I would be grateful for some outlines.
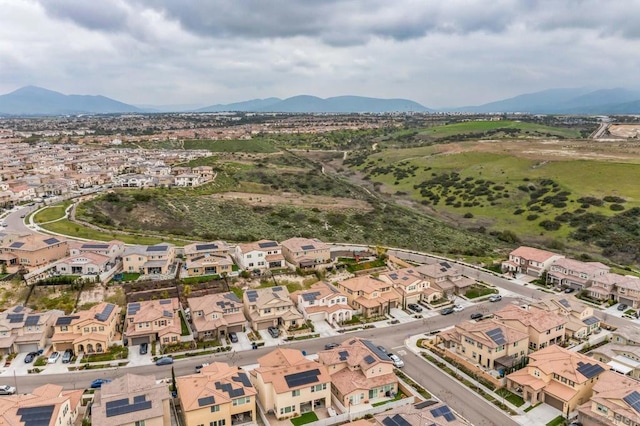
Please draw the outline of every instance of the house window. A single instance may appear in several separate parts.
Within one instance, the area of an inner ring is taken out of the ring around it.
[[[145,426],[145,420],[140,420],[135,422],[135,426]]]
[[[226,419],[221,419],[219,420],[218,420],[210,422],[210,426],[225,426],[226,424]]]
[[[212,413],[215,412],[219,412],[220,410],[220,406],[218,405],[214,405],[210,407],[210,409]]]
[[[172,342],[177,342],[178,338],[177,340],[177,336],[172,336],[171,339]]]
[[[280,408],[280,414],[284,414],[294,412],[295,410],[295,406],[285,406],[287,407]]]
[[[169,343],[169,337],[163,337],[163,343]]]
[[[250,402],[250,397],[242,397],[233,400],[233,404],[232,405],[234,406],[246,404]]]
[[[292,393],[292,397],[296,397],[300,395],[300,390],[293,390]]]
[[[68,331],[68,326],[61,326],[60,330],[63,331]]]
[[[319,392],[323,390],[326,390],[327,386],[327,384],[325,383],[317,385],[311,387],[311,392]]]

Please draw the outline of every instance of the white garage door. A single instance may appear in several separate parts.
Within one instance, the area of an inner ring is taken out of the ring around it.
[[[36,343],[30,343],[28,344],[22,344],[18,345],[18,348],[19,352],[33,352],[38,351],[38,344]]]

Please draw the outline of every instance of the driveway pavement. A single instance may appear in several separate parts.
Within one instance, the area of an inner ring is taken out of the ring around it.
[[[400,321],[400,323],[405,323],[417,320],[414,317],[403,310],[398,308],[392,308],[391,310],[390,308],[390,313],[394,318],[395,319]]]
[[[546,426],[550,421],[563,414],[561,411],[544,403],[539,405],[530,411],[525,413],[522,415],[514,416],[513,419],[522,425],[531,426]]]
[[[319,333],[321,338],[322,337],[326,337],[335,336],[340,334],[329,324],[324,320],[320,321],[314,321],[313,323],[315,331],[315,333]]]
[[[151,352],[151,345],[148,346],[147,354],[141,355],[140,352],[140,345],[133,345],[128,347],[129,353],[128,357],[129,361],[129,366],[133,366],[148,365],[153,364]]]
[[[232,348],[237,352],[240,351],[251,350],[252,348],[251,342],[249,338],[247,337],[247,333],[245,332],[237,332],[236,334],[238,338],[238,342],[236,343],[231,343]]]

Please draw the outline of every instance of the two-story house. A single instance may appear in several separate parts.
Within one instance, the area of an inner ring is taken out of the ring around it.
[[[291,298],[296,304],[298,309],[303,315],[305,320],[320,321],[324,320],[331,324],[338,324],[351,319],[354,311],[347,303],[347,297],[343,294],[333,285],[323,281],[321,281],[312,285],[309,289],[297,291],[291,294]]]
[[[608,369],[607,365],[578,352],[568,350],[556,345],[552,345],[533,353],[529,354],[529,362],[526,367],[507,376],[507,389],[521,393],[524,400],[529,402],[533,405],[539,402],[543,402],[565,413],[573,411],[577,406],[586,402],[591,396],[593,387],[600,375]]]
[[[303,316],[296,308],[285,285],[273,287],[254,289],[246,291],[243,296],[243,304],[245,311],[245,315],[249,320],[253,330],[263,330],[269,327],[283,327],[285,330],[298,327],[302,324]]]
[[[533,307],[524,308],[516,305],[508,305],[494,313],[494,319],[499,322],[529,334],[529,349],[534,351],[555,344],[561,344],[565,339],[565,326],[568,321],[564,316]]]
[[[95,392],[91,408],[91,422],[96,425],[171,426],[171,395],[165,383],[156,383],[154,376],[143,376],[131,374],[126,374],[108,383],[104,383],[99,390]]]
[[[577,260],[565,258],[562,258],[557,260],[551,265],[547,274],[547,283],[563,288],[571,288],[578,291],[587,289],[596,278],[610,272],[610,267],[599,262],[582,262]]]
[[[5,354],[36,351],[45,348],[49,339],[53,334],[53,327],[57,320],[64,312],[56,310],[41,312],[34,312],[32,309],[18,305],[0,313],[0,354]]]
[[[60,425],[69,426],[75,424],[81,404],[81,400],[84,390],[64,391],[62,386],[53,384],[46,384],[35,388],[32,392],[5,396],[0,401],[0,409],[2,413],[0,424],[7,425],[22,425],[26,426],[37,425]]]
[[[437,294],[447,295],[458,294],[464,294],[476,281],[462,275],[461,270],[457,268],[448,262],[439,262],[439,263],[428,265],[422,265],[413,269],[422,277],[425,283],[425,290],[423,293],[430,299],[436,299],[440,297],[432,297]],[[440,289],[439,294],[430,289]]]
[[[383,412],[379,414],[374,414],[375,426],[405,426],[409,425],[430,426],[472,426],[469,422],[454,411],[445,403],[430,399],[413,404],[403,405]],[[371,422],[359,424],[349,423],[349,426],[372,426]]]
[[[3,255],[0,262],[10,265],[21,265],[28,268],[46,265],[65,256],[68,250],[68,244],[66,240],[62,240],[57,237],[43,234],[28,234],[20,237],[8,245],[3,245],[0,249]]]
[[[345,407],[350,407],[362,404],[379,402],[395,395],[398,391],[398,380],[394,372],[394,364],[387,354],[379,349],[372,341],[358,338],[354,338],[344,342],[339,346],[330,350],[318,352],[318,361],[326,367],[331,379],[331,391],[334,396]]]
[[[249,424],[256,424],[257,419],[256,398],[256,389],[252,384],[247,373],[237,366],[231,366],[225,363],[215,362],[202,368],[198,374],[183,376],[176,378],[176,385],[180,398],[179,402],[187,425],[226,426]]]
[[[629,306],[635,309],[640,308],[640,278],[633,276],[623,276],[625,277],[616,283],[616,297],[618,302]]]
[[[430,287],[414,268],[404,268],[392,271],[380,273],[378,277],[379,279],[392,285],[401,298],[401,304],[403,308],[406,308],[408,304],[416,304],[423,299],[424,290],[426,286]]]
[[[74,256],[90,253],[94,253],[109,257],[109,258],[114,260],[123,254],[125,249],[125,244],[121,241],[117,240],[113,240],[108,242],[88,241],[75,241],[69,242],[69,255]]]
[[[342,293],[346,295],[349,306],[360,313],[366,318],[382,316],[389,313],[391,309],[399,307],[401,298],[390,283],[381,280],[368,275],[364,275],[335,283],[335,285]]]
[[[200,176],[198,174],[189,173],[181,174],[174,177],[174,185],[180,187],[191,187],[198,186],[201,182]]]
[[[275,269],[287,267],[282,252],[282,247],[278,242],[270,240],[261,240],[256,242],[236,245],[235,250],[235,259],[239,267],[244,270],[255,270]]]
[[[79,311],[73,314],[58,317],[55,324],[54,334],[51,340],[54,351],[62,352],[70,348],[76,354],[83,353],[88,354],[106,352],[118,337],[120,312],[121,308],[114,304],[103,302],[86,310]]]
[[[585,426],[602,426],[606,425],[623,426],[640,424],[640,382],[620,375],[611,371],[606,371],[599,375],[598,381],[593,385],[591,399],[578,407],[578,421]]]
[[[589,351],[587,354],[593,358],[608,365],[611,370],[638,380],[640,380],[640,346],[635,345],[617,344],[610,342]]]
[[[259,367],[250,371],[250,379],[257,390],[258,398],[264,410],[273,412],[278,421],[309,412],[331,407],[331,377],[326,366],[316,361],[307,359],[299,350],[279,348],[262,357],[258,358]]]
[[[325,265],[331,263],[330,249],[329,245],[317,239],[294,237],[281,242],[283,256],[288,262],[296,267],[304,268],[313,267],[319,265]]]
[[[548,270],[553,263],[558,260],[564,258],[564,256],[548,251],[526,246],[522,246],[510,252],[508,261],[503,261],[501,266],[504,273],[520,274],[520,273],[536,277],[542,277],[543,273]]]
[[[148,246],[131,246],[126,248],[123,257],[123,268],[124,272],[135,273],[140,273],[146,275],[166,274],[170,272],[175,260],[175,245],[164,243]]]
[[[216,339],[222,340],[231,332],[242,332],[245,326],[246,320],[243,311],[243,303],[233,292],[226,292],[225,293],[211,294],[199,297],[191,297],[186,300],[189,306],[192,323],[196,331],[196,337],[201,340]]]
[[[442,342],[445,348],[453,352],[468,361],[489,369],[498,370],[510,369],[522,361],[528,353],[529,339],[529,334],[495,320],[488,319],[479,322],[471,321],[464,321],[455,325],[454,329],[444,331],[438,334],[436,338],[438,342]]]
[[[169,299],[153,300],[128,303],[125,321],[125,332],[129,345],[139,345],[143,343],[149,344],[155,341],[164,346],[175,344],[181,341],[181,325],[180,312],[181,308],[178,298],[171,298]]]
[[[560,296],[550,296],[531,304],[531,308],[537,308],[548,312],[552,312],[564,316],[567,320],[565,327],[566,331],[565,338],[570,338],[576,340],[580,340],[585,338],[600,328],[600,319],[595,316],[593,308],[589,305],[579,302],[575,298]]]
[[[230,254],[230,247],[226,242],[222,241],[214,241],[210,242],[202,243],[197,243],[189,244],[184,246],[184,255],[186,260],[191,260],[205,256],[217,255],[221,255],[221,256]]]
[[[212,275],[230,275],[233,271],[233,260],[229,254],[225,254],[221,255],[217,254],[212,254],[210,255],[204,255],[197,257],[195,257],[185,261],[184,267],[189,277]]]

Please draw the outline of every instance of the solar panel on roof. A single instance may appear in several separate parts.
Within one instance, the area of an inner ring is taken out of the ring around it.
[[[440,265],[448,269],[452,267],[451,266],[448,262],[441,262]]]
[[[455,420],[455,417],[448,406],[447,405],[443,405],[443,406],[430,410],[432,415],[434,418],[442,416],[449,422]]]
[[[215,385],[216,389],[220,390],[227,393],[231,399],[236,397],[245,395],[244,388],[240,387],[241,388],[234,389],[232,385],[228,383],[215,382]]]
[[[62,317],[58,317],[58,319],[56,321],[56,326],[59,325],[69,325],[74,319],[78,319],[80,317],[78,316],[64,316]]]
[[[578,366],[577,370],[586,378],[591,378],[595,376],[604,371],[604,368],[598,364],[594,364],[588,363],[578,362]]]
[[[500,328],[496,328],[488,331],[486,333],[495,343],[499,345],[503,345],[506,344],[506,340],[501,329]]]
[[[172,312],[167,310],[163,310],[163,316],[166,317],[171,318],[173,317]]]
[[[24,318],[24,314],[8,314],[7,317],[8,318],[10,323],[17,323],[22,322]]]
[[[237,303],[241,303],[241,301],[235,294],[230,292],[223,295],[223,297]]]
[[[137,395],[139,396],[134,396],[133,400],[135,404],[136,403],[140,402],[145,401],[146,397],[145,395]]]
[[[588,318],[582,321],[586,325],[591,325],[596,324],[600,320],[596,317],[593,316]]]
[[[140,303],[136,302],[134,303],[130,303],[128,306],[127,311],[127,315],[136,315],[140,308]]]
[[[27,317],[25,322],[25,326],[33,326],[38,324],[40,317],[40,315],[32,315]]]
[[[395,273],[393,273],[391,274],[388,275],[394,280],[397,280],[398,279],[398,275]]]
[[[623,400],[633,408],[636,412],[640,413],[640,394],[639,392],[634,390],[634,391],[627,395],[628,396],[623,397]]]
[[[317,298],[322,293],[318,292],[312,292],[308,293],[303,293],[302,296],[303,300],[308,302],[309,301],[315,301]]]
[[[26,426],[36,426],[47,425],[50,423],[51,419],[55,406],[53,405],[47,405],[49,406],[27,407],[22,407],[18,409],[16,413],[21,419],[20,421]]]
[[[257,291],[253,290],[251,290],[246,292],[247,297],[250,303],[251,302],[255,302],[257,299]]]
[[[300,249],[305,250],[313,250],[316,248],[312,245],[305,245],[300,247],[302,248]]]
[[[105,321],[108,319],[112,312],[115,307],[115,305],[111,304],[107,304],[101,313],[95,315],[95,319],[99,321]]]
[[[162,305],[170,304],[173,302],[169,299],[164,299],[159,301],[159,303]]]
[[[344,361],[348,358],[349,354],[348,351],[341,351],[337,354],[340,356],[340,360],[343,361]]]
[[[160,245],[158,246],[148,246],[146,250],[148,252],[157,252],[166,251],[168,248],[168,246],[164,245]]]
[[[390,360],[389,356],[385,352],[380,350],[374,343],[368,340],[362,340],[363,344],[377,356],[381,360]]]
[[[152,401],[141,401],[139,402],[135,402],[132,404],[128,404],[114,407],[110,408],[106,408],[106,417],[112,417],[130,413],[144,410],[152,408]]]
[[[277,287],[273,287],[272,290],[272,291],[277,292],[282,291],[283,287],[279,286],[275,286]]]
[[[570,308],[570,302],[565,299],[560,299],[558,302],[564,306],[568,308]]]
[[[370,355],[368,355],[364,357],[364,361],[368,364],[371,364],[375,362],[375,359]]]
[[[196,250],[205,250],[218,249],[219,247],[218,245],[211,243],[210,244],[206,244],[196,245]]]
[[[85,244],[80,247],[83,249],[108,249],[109,245],[105,244]]]
[[[14,307],[13,311],[17,313],[21,312],[24,308],[22,305],[18,305]]]
[[[237,376],[232,376],[232,380],[238,382],[242,383],[244,387],[252,387],[252,385],[247,374],[242,372],[239,372]]]
[[[278,245],[277,243],[273,241],[269,241],[269,242],[258,243],[258,246],[261,248],[266,248],[275,247]]]
[[[20,248],[26,243],[22,242],[14,242],[8,247],[13,248]]]
[[[411,423],[410,423],[406,420],[400,414],[396,414],[392,417],[387,417],[383,419],[382,424],[385,426],[411,426]]]
[[[51,237],[53,238],[49,238],[42,241],[45,241],[43,242],[49,245],[55,244],[60,242],[57,238]]]
[[[206,396],[208,397],[203,397],[198,399],[198,405],[201,407],[214,404],[215,402],[215,400],[213,396]]]
[[[127,398],[117,400],[109,401],[106,402],[105,406],[107,409],[127,405],[129,404],[129,399]]]
[[[318,382],[319,381],[318,377],[320,374],[320,369],[314,369],[307,371],[286,375],[284,377],[287,384],[289,388],[291,388]]]

